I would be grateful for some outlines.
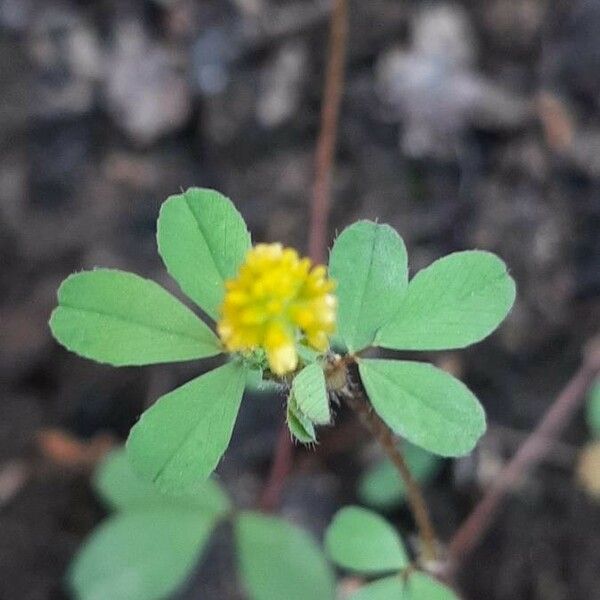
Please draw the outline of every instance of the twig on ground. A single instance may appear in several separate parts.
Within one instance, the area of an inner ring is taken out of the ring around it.
[[[496,445],[500,445],[513,453],[529,437],[530,432],[518,430],[505,426],[494,424],[488,424],[488,429],[486,434],[482,441],[483,448]],[[580,448],[561,442],[555,440],[548,449],[548,451],[544,458],[545,462],[557,467],[567,469],[571,469],[575,463],[580,452]]]
[[[600,338],[595,338],[586,349],[581,366],[554,401],[537,427],[527,438],[471,513],[454,535],[449,545],[448,554],[449,558],[446,573],[447,577],[451,577],[459,569],[461,564],[482,539],[492,522],[503,500],[525,475],[548,454],[555,440],[580,405],[586,391],[600,371]]]

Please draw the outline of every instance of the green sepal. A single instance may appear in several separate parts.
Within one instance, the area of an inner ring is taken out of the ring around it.
[[[292,383],[292,390],[298,409],[315,424],[323,425],[331,422],[331,415],[329,401],[323,369],[319,363],[311,363],[305,367],[297,374]]]
[[[316,443],[316,434],[313,422],[301,412],[297,405],[293,392],[289,392],[286,415],[287,423],[290,432],[295,439],[304,444]]]

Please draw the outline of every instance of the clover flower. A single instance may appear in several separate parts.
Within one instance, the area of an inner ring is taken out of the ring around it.
[[[335,283],[327,279],[325,266],[313,266],[309,258],[300,258],[295,250],[275,244],[258,244],[248,252],[236,278],[230,279],[225,283],[225,295],[217,330],[227,350],[246,352],[261,348],[265,351],[271,371],[279,376],[294,371],[298,364],[297,341],[300,333],[309,346],[318,351],[325,352],[329,345],[329,334],[334,332],[337,300],[332,293]]]

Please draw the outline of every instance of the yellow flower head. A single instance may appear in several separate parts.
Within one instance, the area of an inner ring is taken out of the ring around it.
[[[313,266],[309,258],[300,259],[296,251],[276,244],[258,244],[249,251],[237,277],[226,282],[226,291],[217,330],[227,350],[244,352],[262,348],[266,353],[270,368],[274,373],[281,375],[295,370],[298,363],[296,342],[302,335],[309,346],[320,351],[326,351],[329,345],[329,336],[335,329],[337,301],[332,293],[335,283],[327,279],[325,266]]]

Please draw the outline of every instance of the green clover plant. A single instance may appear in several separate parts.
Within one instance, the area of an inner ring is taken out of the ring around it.
[[[106,268],[73,274],[61,284],[50,324],[54,337],[68,349],[90,359],[116,366],[144,365],[194,360],[224,355],[221,365],[159,398],[141,417],[130,433],[125,449],[103,465],[95,482],[98,492],[117,512],[95,531],[76,559],[70,573],[70,584],[81,599],[158,600],[179,587],[203,550],[216,524],[227,518],[233,521],[240,576],[252,600],[334,600],[334,580],[329,567],[311,537],[282,519],[253,512],[236,513],[219,487],[209,479],[229,444],[245,388],[274,383],[288,394],[286,418],[291,435],[300,443],[316,443],[317,427],[332,424],[331,400],[361,394],[389,429],[406,442],[406,460],[420,480],[432,475],[439,464],[435,456],[454,457],[470,452],[486,429],[484,410],[472,392],[456,378],[426,362],[365,357],[372,348],[429,352],[462,348],[484,339],[500,325],[515,300],[515,286],[502,261],[492,253],[477,250],[452,253],[409,278],[407,253],[401,237],[390,226],[362,220],[346,228],[333,243],[327,271],[276,243],[253,246],[244,221],[229,199],[212,190],[193,188],[169,198],[161,208],[157,229],[158,250],[170,274],[203,314],[202,318],[158,284],[134,274]],[[326,546],[331,558],[343,568],[386,576],[362,588],[352,600],[455,600],[451,591],[410,566],[402,542],[390,526],[374,513],[350,506],[339,513],[327,533]],[[405,490],[386,464],[364,478],[360,493],[366,503],[381,508],[402,500]],[[336,353],[328,347],[333,334],[344,352]]]
[[[356,354],[372,346],[403,350],[434,350],[460,348],[480,340],[492,332],[506,316],[515,298],[515,287],[502,261],[491,253],[480,251],[457,252],[441,259],[418,273],[409,283],[407,253],[401,237],[389,226],[361,220],[343,231],[335,241],[330,256],[329,275],[336,282],[339,307],[337,324],[340,338],[358,365],[361,381],[376,412],[396,434],[441,457],[468,454],[486,428],[484,412],[474,395],[457,379],[428,363],[360,357]],[[172,362],[213,357],[226,349],[210,326],[168,292],[152,281],[118,270],[98,269],[69,276],[58,291],[59,304],[50,320],[53,334],[65,347],[85,357],[118,366]],[[134,469],[141,475],[168,490],[183,489],[207,478],[217,465],[230,440],[246,382],[251,370],[268,370],[263,351],[249,353],[231,352],[228,362],[163,396],[144,413],[129,435],[127,450]],[[157,235],[159,252],[168,270],[186,294],[210,317],[218,319],[227,280],[235,276],[251,246],[250,236],[240,214],[229,200],[212,190],[192,189],[168,199],[161,208]],[[303,443],[316,440],[314,426],[330,423],[326,355],[304,348],[301,339],[297,343],[300,362],[291,383],[287,418],[292,434]]]
[[[359,507],[348,506],[338,512],[326,532],[325,543],[326,550],[332,560],[341,568],[365,575],[379,577],[351,596],[348,600],[458,600],[455,594],[448,588],[430,576],[411,568],[403,542],[392,526],[376,513]]]
[[[216,483],[210,479],[197,485],[186,494],[176,496],[164,494],[152,484],[139,478],[132,470],[124,451],[118,450],[109,454],[96,471],[93,482],[96,493],[114,513],[98,526],[81,548],[70,566],[67,578],[69,586],[77,598],[88,600],[109,598],[113,600],[152,600],[166,597],[181,585],[202,554],[214,528],[232,510],[228,498]]]
[[[70,566],[67,578],[69,586],[77,598],[84,600],[160,600],[170,596],[185,583],[194,567],[204,555],[212,534],[219,523],[230,521],[234,531],[234,548],[241,582],[255,600],[273,600],[285,598],[291,600],[333,600],[334,579],[332,571],[318,545],[306,532],[282,519],[251,511],[237,512],[220,486],[212,478],[196,485],[184,494],[165,494],[155,485],[142,479],[133,471],[123,450],[115,450],[109,454],[99,466],[93,480],[96,493],[113,512],[90,536],[80,549]]]

